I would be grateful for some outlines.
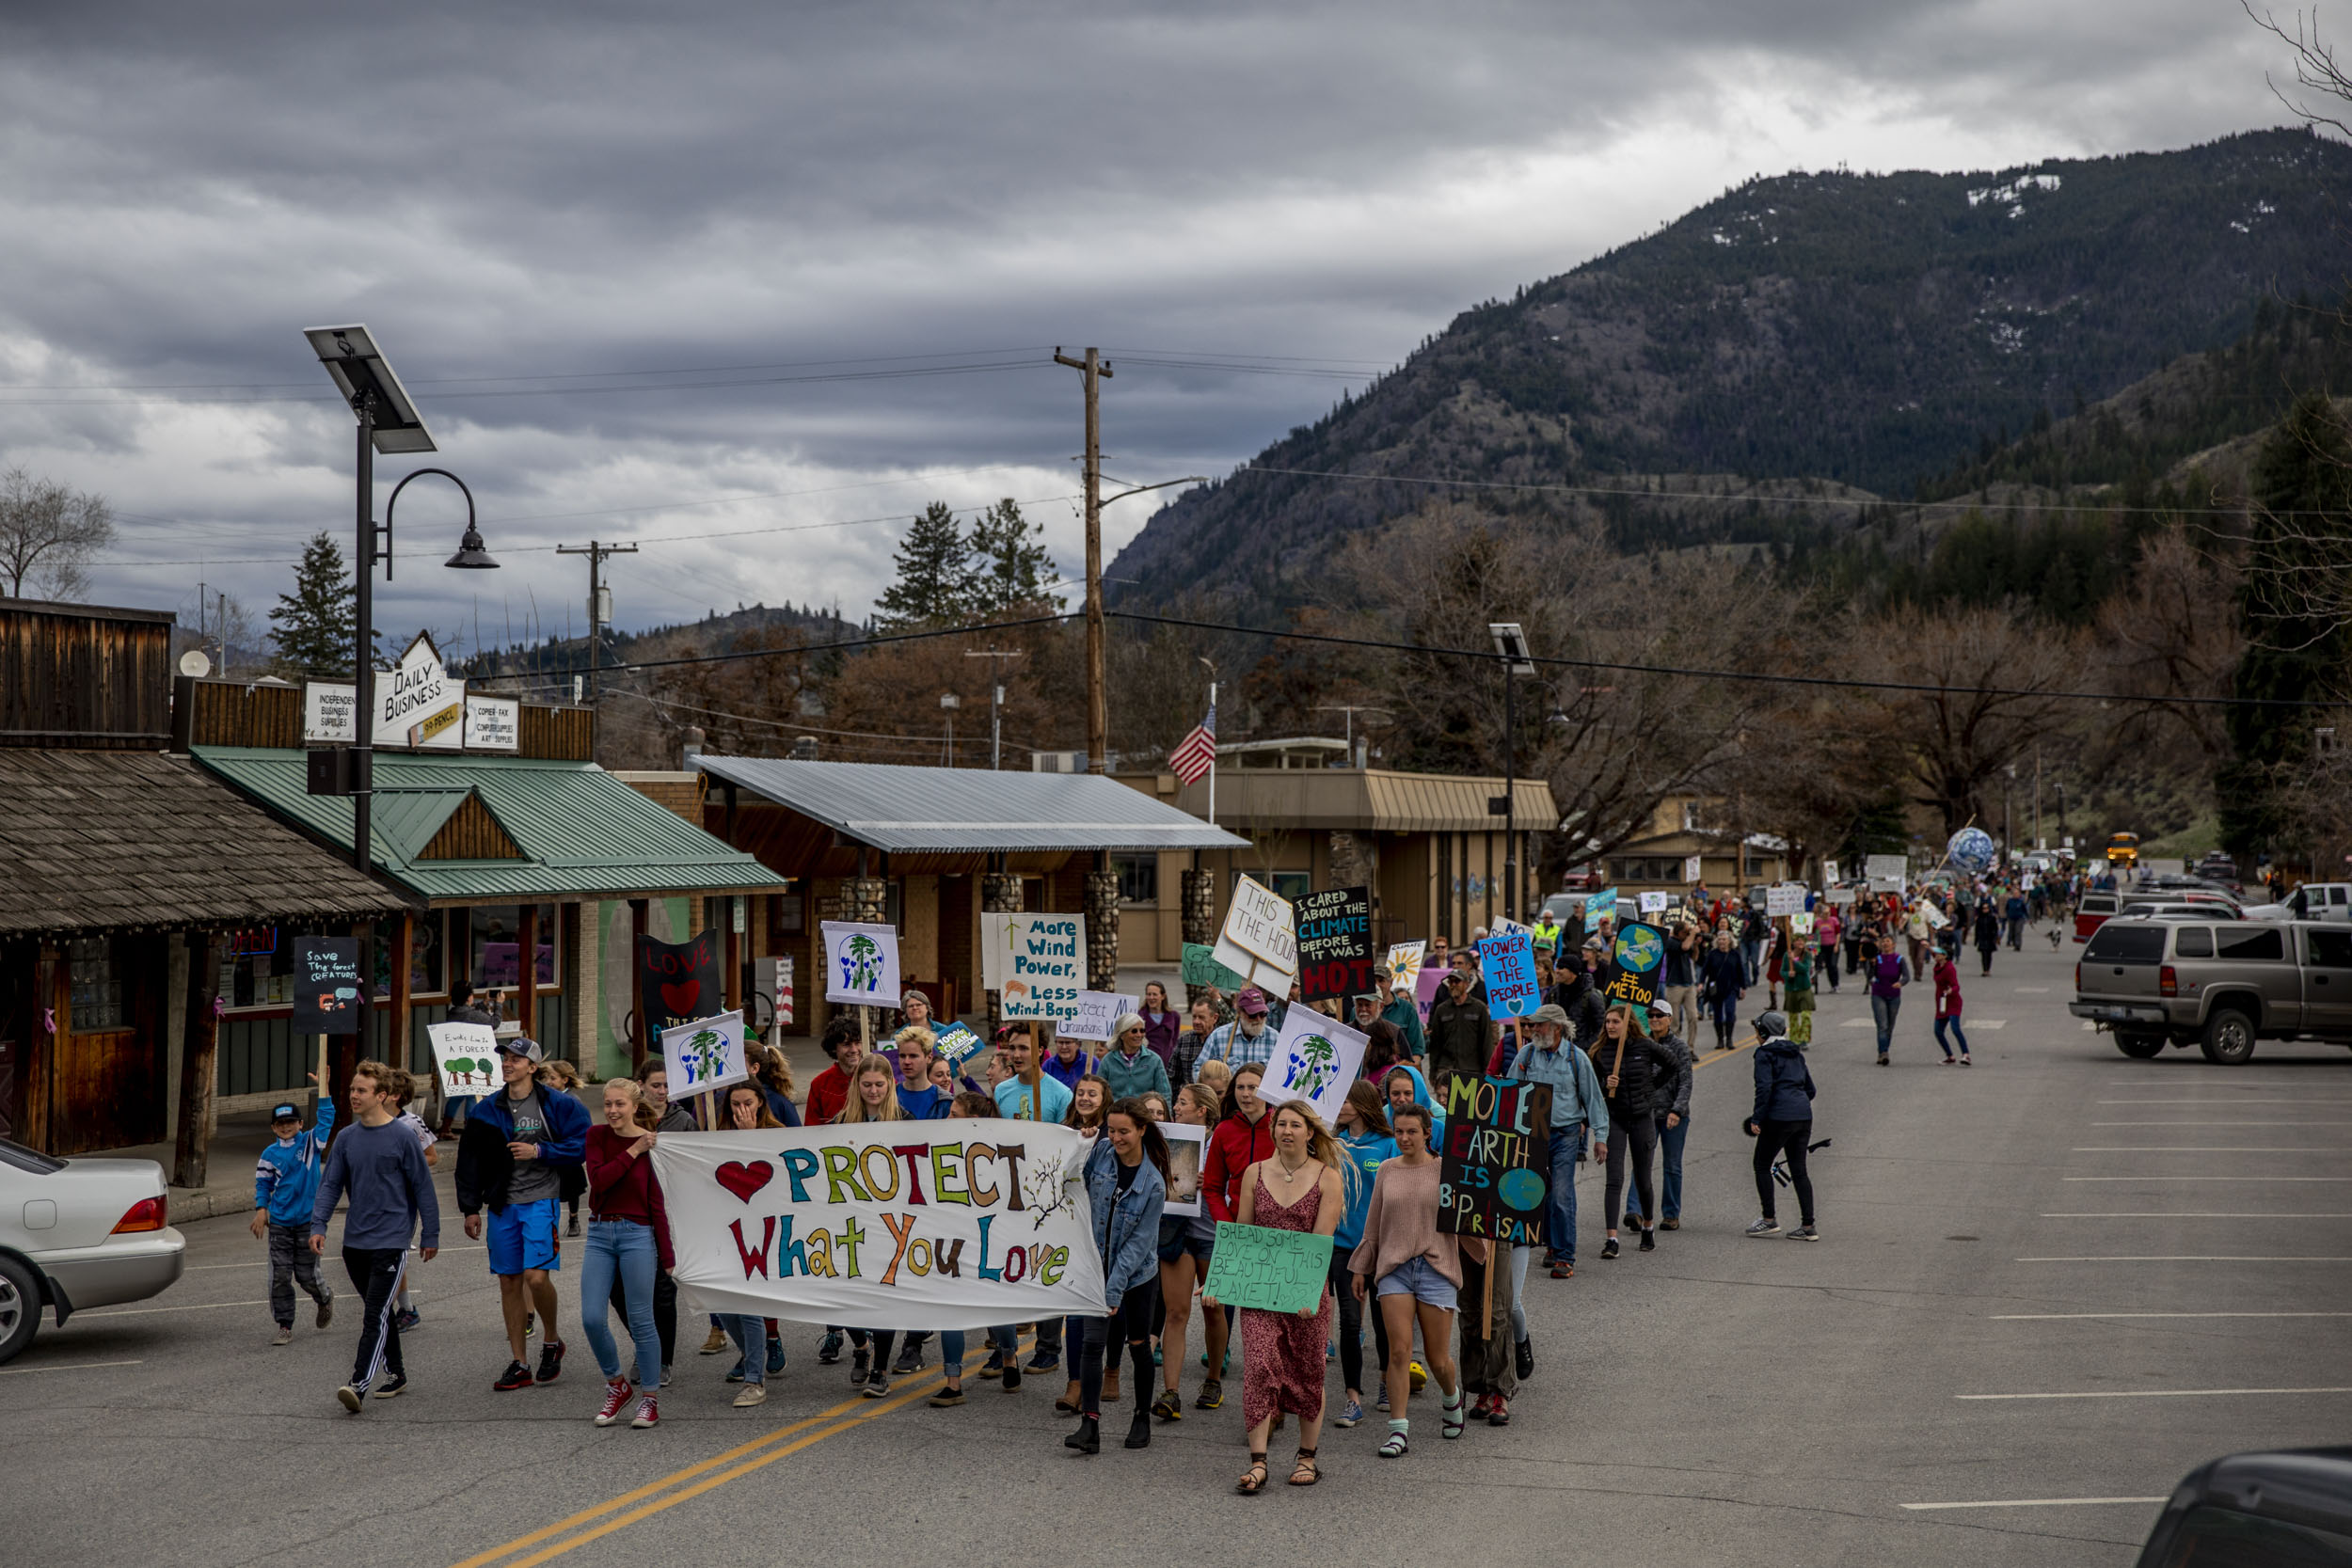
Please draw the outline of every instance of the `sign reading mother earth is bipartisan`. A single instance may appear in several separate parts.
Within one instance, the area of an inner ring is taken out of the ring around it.
[[[1545,1244],[1551,1117],[1550,1085],[1488,1077],[1454,1077],[1446,1085],[1445,1132],[1440,1161],[1438,1226],[1442,1232],[1489,1238],[1508,1246]]]

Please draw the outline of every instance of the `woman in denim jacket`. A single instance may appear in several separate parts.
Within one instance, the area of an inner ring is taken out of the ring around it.
[[[1152,1384],[1150,1336],[1158,1290],[1158,1231],[1166,1196],[1169,1163],[1166,1140],[1137,1100],[1120,1100],[1105,1117],[1104,1132],[1088,1155],[1086,1177],[1095,1240],[1102,1258],[1108,1316],[1083,1318],[1084,1342],[1080,1352],[1081,1423],[1063,1443],[1089,1455],[1099,1451],[1104,1352],[1114,1333],[1125,1342],[1131,1362],[1135,1411],[1125,1448],[1145,1449],[1151,1442],[1150,1401]]]

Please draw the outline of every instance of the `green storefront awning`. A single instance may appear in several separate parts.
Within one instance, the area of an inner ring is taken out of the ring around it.
[[[787,885],[771,870],[591,763],[471,755],[441,756],[376,752],[372,833],[374,865],[380,875],[431,900],[519,901],[565,897],[624,897],[663,893],[773,893]],[[309,795],[306,752],[280,749],[195,747],[191,752],[202,766],[270,811],[348,852],[354,840],[351,800]],[[476,801],[495,823],[487,836],[510,842],[521,858],[425,859],[424,852],[469,801]]]

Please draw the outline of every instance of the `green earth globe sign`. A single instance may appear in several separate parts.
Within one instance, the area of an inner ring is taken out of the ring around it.
[[[1659,930],[1651,926],[1635,924],[1619,932],[1615,942],[1614,958],[1620,968],[1642,974],[1655,969],[1662,962],[1662,942]]]
[[[1498,1190],[1502,1199],[1511,1209],[1524,1212],[1532,1212],[1541,1206],[1545,1194],[1545,1182],[1542,1177],[1528,1169],[1514,1169],[1505,1173],[1501,1180]]]

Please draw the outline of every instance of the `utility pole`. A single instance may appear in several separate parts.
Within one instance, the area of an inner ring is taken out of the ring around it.
[[[1065,356],[1057,347],[1054,356],[1056,363],[1081,371],[1083,382],[1085,436],[1084,462],[1085,607],[1089,772],[1107,771],[1107,701],[1104,672],[1105,638],[1102,595],[1101,470],[1099,380],[1112,376],[1112,368],[1101,360],[1098,348],[1087,347],[1083,360]]]
[[[1005,695],[1001,665],[992,665],[992,770],[1001,769],[1001,709]],[[991,650],[966,651],[962,657],[999,660],[1017,658],[1024,656],[1025,650]]]
[[[616,554],[637,553],[639,546],[633,543],[607,545],[593,540],[587,547],[557,546],[556,554],[584,556],[588,559],[590,573],[588,605],[591,659],[588,680],[588,705],[594,708],[598,705],[600,693],[601,627],[609,618],[606,611],[607,594],[601,583],[600,567],[606,558]]]

